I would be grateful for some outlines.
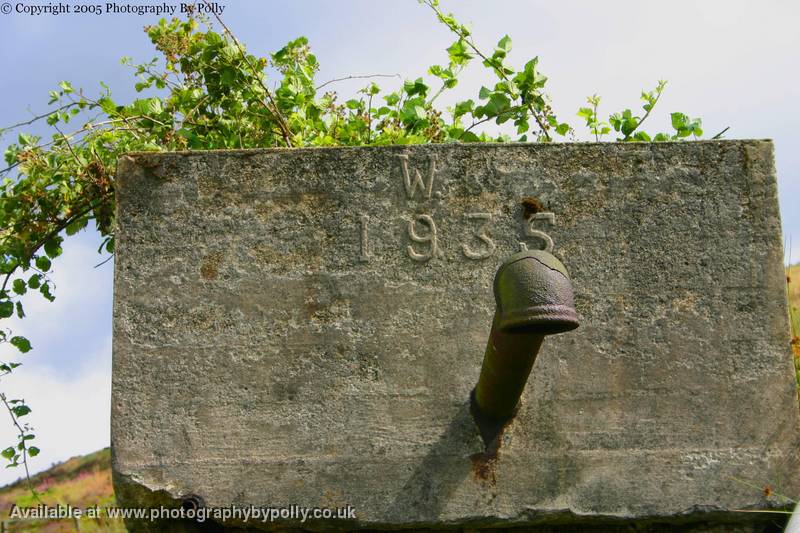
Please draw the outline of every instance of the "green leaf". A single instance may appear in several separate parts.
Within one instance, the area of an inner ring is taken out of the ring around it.
[[[12,316],[14,312],[14,306],[13,302],[9,301],[0,301],[0,318],[7,318]]]
[[[61,237],[56,237],[45,242],[44,246],[44,250],[48,257],[52,259],[56,258],[62,253],[62,249],[60,245],[62,241]]]
[[[472,57],[472,56],[469,52],[468,44],[462,39],[457,40],[459,41],[454,42],[451,46],[447,48],[448,56],[451,62],[456,65],[462,65],[467,63]]]
[[[403,88],[406,93],[410,96],[417,96],[415,95],[425,96],[429,88],[424,82],[422,78],[418,78],[412,82],[413,81],[405,81]]]
[[[9,447],[0,452],[5,459],[11,460],[16,454],[16,450],[12,447]]]
[[[634,117],[630,117],[623,121],[621,129],[623,134],[627,136],[631,134],[638,126],[638,120]]]
[[[71,236],[75,234],[84,228],[85,228],[88,222],[88,217],[82,217],[75,220],[68,225],[65,229],[67,235]],[[186,130],[182,130],[178,132],[180,136],[181,132]]]
[[[23,279],[15,279],[12,285],[12,289],[16,294],[21,295],[25,294],[27,291],[27,285]]]
[[[20,352],[25,353],[29,352],[32,348],[30,341],[26,338],[21,336],[15,336],[10,339],[10,343],[17,348]]]
[[[34,457],[38,455],[40,453],[40,449],[39,448],[34,446],[30,446],[28,449],[28,454],[30,457]]]
[[[42,271],[45,272],[49,271],[51,267],[51,261],[45,256],[40,256],[36,258],[35,263],[37,268]]]
[[[385,96],[384,98],[387,103],[387,105],[391,106],[396,105],[399,101],[401,96],[397,93],[389,93],[391,94]]]
[[[50,288],[48,283],[43,283],[39,289],[39,290],[43,297],[44,297],[49,301],[51,302],[55,300],[55,298],[50,291]]]
[[[234,87],[236,79],[236,71],[234,68],[225,66],[221,69],[220,74],[220,82],[223,86],[228,87]]]
[[[17,405],[11,408],[11,410],[17,418],[22,417],[30,413],[31,409],[26,405],[22,404],[23,405]]]
[[[674,129],[679,131],[685,128],[687,123],[688,119],[687,115],[677,112],[673,112],[675,113],[671,113],[671,124]]]
[[[511,106],[510,99],[504,94],[495,92],[491,95],[488,103],[484,107],[487,116],[497,116],[502,114],[507,111]]]
[[[29,278],[28,282],[28,286],[32,289],[37,289],[40,287],[41,283],[41,275],[39,274],[34,274]]]
[[[140,99],[133,101],[132,107],[135,113],[148,116],[160,114],[163,109],[160,98],[155,98]]]
[[[459,102],[455,105],[453,112],[454,118],[457,118],[473,111],[474,107],[474,101],[470,99],[465,101]]]
[[[512,43],[511,39],[507,34],[497,43],[497,49],[501,50],[507,53],[511,51]]]

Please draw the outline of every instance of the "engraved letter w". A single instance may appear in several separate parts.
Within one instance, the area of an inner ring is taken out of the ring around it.
[[[414,169],[413,174],[413,181],[409,166],[408,155],[397,155],[400,159],[407,199],[412,200],[418,187],[421,189],[426,198],[430,199],[434,180],[434,174],[436,170],[435,165],[435,159],[429,156],[429,161],[427,177],[427,183],[418,169]]]

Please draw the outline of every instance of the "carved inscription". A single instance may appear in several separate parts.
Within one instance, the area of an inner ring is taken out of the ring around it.
[[[435,158],[429,156],[428,161],[427,175],[425,179],[419,169],[415,168],[413,170],[409,168],[409,159],[407,155],[398,155],[400,160],[404,186],[407,199],[412,200],[416,194],[416,190],[419,188],[423,197],[427,199],[431,198],[435,173],[436,171]]]
[[[420,243],[429,243],[429,248],[427,253],[422,253],[415,250],[413,245],[408,245],[408,251],[409,257],[416,261],[425,262],[438,255],[438,248],[437,229],[434,221],[430,215],[425,214],[415,215],[415,218],[409,221],[408,228],[408,233],[409,237],[413,242]],[[427,234],[420,236],[417,232],[417,222],[423,222],[429,229]]]
[[[533,223],[538,220],[544,220],[548,222],[550,226],[555,226],[555,214],[551,212],[543,212],[541,213],[535,213],[527,218],[524,229],[524,235],[527,237],[534,237],[542,240],[545,244],[544,250],[548,252],[552,252],[554,247],[554,241],[549,235],[542,231],[533,228]],[[524,243],[520,243],[520,247],[522,250],[527,249],[527,245]]]
[[[407,223],[407,232],[411,243],[407,245],[407,254],[413,261],[426,262],[441,255],[439,236],[436,224],[432,216],[428,214],[415,214]],[[492,214],[487,212],[464,213],[465,223],[472,228],[471,241],[461,243],[462,254],[468,259],[478,261],[492,257],[498,248],[490,234],[490,225],[492,221]],[[408,155],[399,154],[399,158],[404,189],[407,200],[414,200],[418,190],[422,199],[431,199],[435,176],[437,170],[435,157],[429,157],[426,173],[411,167]],[[534,238],[540,240],[545,251],[552,252],[554,245],[553,239],[545,232],[533,226],[538,221],[542,221],[551,226],[555,226],[555,214],[551,212],[533,212],[526,216],[522,232],[524,238]],[[359,219],[360,252],[358,258],[359,262],[366,263],[373,259],[369,246],[369,217],[363,213]],[[519,242],[520,250],[528,249],[527,242]]]
[[[480,220],[484,221],[475,231],[474,236],[481,241],[485,245],[482,250],[474,251],[466,244],[462,244],[462,249],[465,256],[470,259],[479,260],[490,257],[496,249],[496,245],[487,233],[487,228],[491,219],[491,213],[470,213],[465,215],[468,220]]]

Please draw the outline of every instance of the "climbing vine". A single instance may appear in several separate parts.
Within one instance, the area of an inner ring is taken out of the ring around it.
[[[508,60],[513,41],[506,34],[490,50],[479,47],[469,28],[441,10],[437,0],[420,0],[454,36],[441,64],[428,67],[426,75],[410,79],[387,91],[374,80],[383,76],[349,76],[345,79],[370,78],[363,88],[346,99],[330,88],[340,79],[318,84],[319,62],[303,36],[267,56],[252,55],[221,21],[190,14],[186,20],[162,20],[144,30],[161,57],[142,64],[123,58],[135,75],[135,90],[143,96],[128,102],[117,101],[104,83],[93,93],[63,81],[49,93],[48,112],[0,130],[1,135],[17,135],[5,152],[0,187],[0,320],[25,316],[24,302],[34,294],[53,302],[52,261],[61,255],[64,240],[92,224],[104,239],[99,251],[108,255],[114,252],[114,193],[116,161],[125,152],[283,147],[378,145],[461,142],[553,141],[578,138],[574,127],[557,116],[546,89],[548,78],[541,72],[537,56],[516,67]],[[702,137],[701,121],[681,113],[671,113],[672,132],[647,133],[642,129],[667,85],[661,80],[653,90],[641,92],[641,112],[628,109],[600,118],[600,97],[593,95],[577,113],[592,140],[660,141]],[[11,466],[27,465],[28,458],[39,454],[32,427],[20,421],[32,411],[23,398],[10,399],[0,394],[19,438],[1,452]],[[438,105],[439,96],[458,85],[460,74],[474,61],[486,69],[487,81],[474,97],[445,108]],[[0,341],[23,355],[32,350],[29,340],[5,328],[0,331]],[[44,121],[52,133],[47,139],[25,132],[25,127]],[[0,377],[6,377],[20,366],[19,357],[0,362]]]

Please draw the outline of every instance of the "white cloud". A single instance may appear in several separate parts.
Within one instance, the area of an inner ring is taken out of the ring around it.
[[[94,364],[84,366],[85,370],[75,377],[66,379],[60,372],[43,366],[20,367],[13,375],[3,378],[3,389],[9,399],[24,398],[33,411],[20,420],[31,424],[35,429],[34,444],[41,449],[41,454],[30,460],[31,473],[49,468],[52,463],[63,461],[73,456],[89,453],[110,445],[111,339],[109,335],[102,350],[88,358]],[[16,442],[16,435],[5,410],[0,413],[0,446],[5,447]],[[20,467],[15,469],[0,468],[0,486],[12,482],[25,473]]]
[[[111,372],[111,305],[113,264],[109,262],[98,270],[92,267],[104,259],[96,253],[100,240],[96,233],[88,232],[66,240],[64,254],[54,261],[55,302],[50,303],[37,294],[25,295],[24,302],[27,318],[4,321],[3,327],[12,329],[14,335],[26,335],[33,344],[33,350],[24,356],[8,345],[2,346],[2,359],[23,362],[22,366],[0,381],[0,389],[9,399],[24,398],[33,412],[21,419],[35,427],[35,445],[42,450],[40,455],[31,459],[32,472],[47,469],[52,463],[65,460],[75,455],[88,453],[109,445],[109,427]],[[16,435],[8,414],[0,406],[0,449],[16,443]],[[6,469],[0,458],[0,484],[11,482],[23,474],[22,468]]]

